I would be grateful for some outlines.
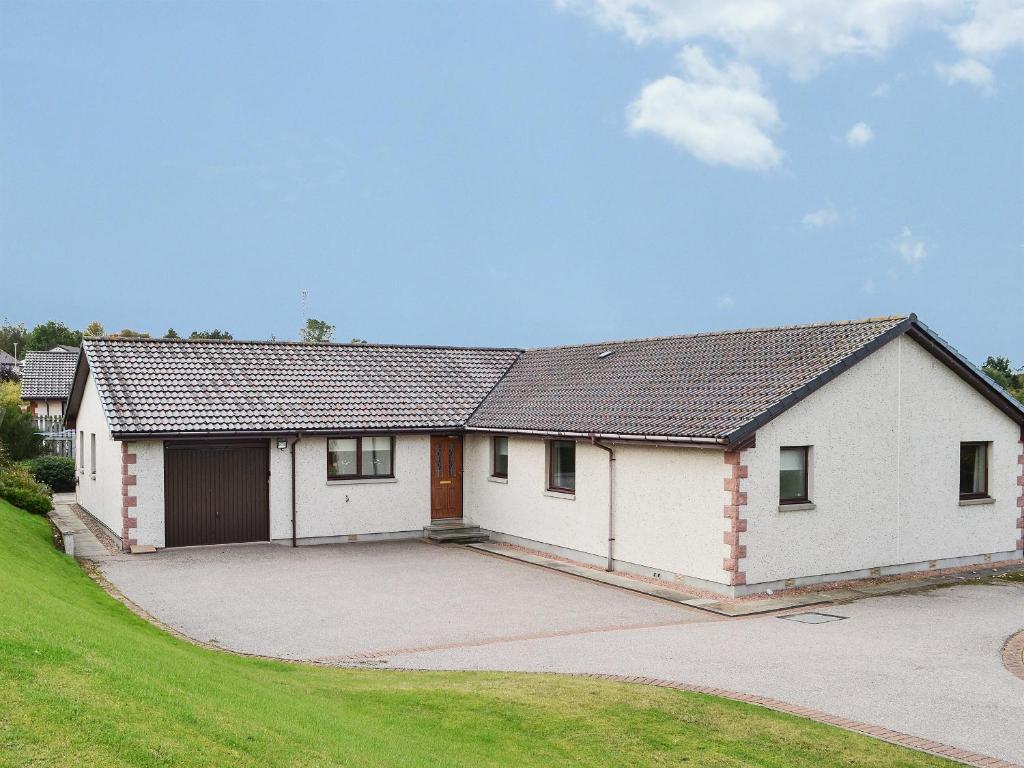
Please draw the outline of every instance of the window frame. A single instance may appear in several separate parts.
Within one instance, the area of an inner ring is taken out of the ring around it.
[[[779,453],[780,460],[779,471],[780,478],[779,497],[779,505],[783,505],[810,504],[809,490],[810,468],[810,450],[811,446],[807,445],[801,446],[780,446]],[[781,458],[783,451],[799,451],[803,451],[803,482],[802,495],[798,497],[783,498],[781,486]]]
[[[341,480],[382,480],[395,478],[395,457],[396,436],[383,434],[362,434],[358,435],[336,435],[327,437],[325,441],[325,468],[328,481]],[[377,474],[367,475],[363,474],[363,439],[367,437],[378,438],[385,437],[390,439],[391,471],[388,475]],[[331,452],[330,445],[330,440],[352,440],[356,440],[356,474],[342,475],[332,475],[330,471],[330,456]]]
[[[967,493],[959,492],[959,500],[964,501],[971,500],[986,499],[991,498],[989,492],[989,447],[990,443],[986,441],[961,441],[959,444],[960,458],[962,461],[962,453],[965,446],[981,447],[983,457],[984,467],[983,490],[979,492],[971,492]],[[958,478],[958,492],[959,490],[959,476]]]
[[[90,433],[90,475],[94,477],[97,472],[96,449],[96,433]]]
[[[548,445],[547,454],[547,481],[546,488],[549,492],[574,495],[576,492],[574,477],[574,486],[570,488],[555,485],[553,475],[553,462],[552,458],[556,444],[563,443],[572,446],[574,466],[574,475],[575,477],[576,441],[572,440],[552,439],[547,441]]]
[[[85,470],[85,434],[84,430],[79,430],[78,435],[78,456],[79,460],[78,464],[78,468],[83,474]]]
[[[509,441],[508,435],[493,435],[491,439],[491,477],[504,479],[508,480]],[[505,461],[506,467],[504,472],[499,472],[497,468],[497,440],[505,439]]]

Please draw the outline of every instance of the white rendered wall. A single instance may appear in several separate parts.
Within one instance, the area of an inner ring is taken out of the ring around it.
[[[726,469],[721,451],[616,444],[616,528],[615,559],[659,570],[722,582],[722,536],[725,529],[723,480]],[[576,493],[572,498],[546,493],[546,447],[544,439],[510,436],[507,484],[491,480],[491,435],[471,434],[465,438],[465,494],[466,516],[486,529],[602,557],[608,553],[608,452],[583,441],[576,443]]]
[[[32,400],[28,401],[31,409],[34,414],[38,416],[58,416],[63,415],[63,409],[64,401],[59,399],[51,400]]]
[[[117,535],[121,535],[121,444],[112,440],[91,372],[86,382],[76,422],[75,458],[78,475],[77,499],[78,503],[107,526]],[[96,473],[91,472],[91,434],[95,434],[96,456]],[[77,433],[85,433],[82,440]],[[84,469],[82,463],[80,457],[84,458]]]
[[[741,515],[748,520],[748,530],[740,537],[748,552],[740,564],[748,584],[892,565],[1011,551],[1016,548],[1016,505],[1020,427],[914,341],[904,336],[880,349],[758,431],[755,448],[742,452],[742,462],[749,467],[749,477],[743,484],[749,500]],[[812,445],[809,495],[816,508],[808,511],[778,511],[778,466],[780,446]],[[959,446],[961,441],[991,441],[989,491],[995,504],[959,506]]]
[[[329,537],[359,534],[415,531],[430,523],[430,439],[428,435],[397,435],[395,439],[394,480],[346,481],[328,481],[326,473],[326,437],[304,437],[299,441],[296,455],[297,523],[297,538]],[[270,470],[271,539],[291,539],[291,488],[290,449],[278,450],[276,439],[271,441]]]

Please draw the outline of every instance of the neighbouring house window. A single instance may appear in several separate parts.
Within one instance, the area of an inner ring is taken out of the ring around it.
[[[94,476],[96,473],[96,437],[95,433],[90,433],[90,471]]]
[[[78,440],[79,468],[84,470],[85,464],[85,454],[84,431],[79,431],[78,436]]]
[[[569,441],[551,441],[549,445],[548,460],[549,465],[548,482],[548,489],[553,491],[568,492],[575,492],[575,442]]]
[[[969,499],[986,498],[988,494],[988,471],[987,467],[988,449],[988,443],[982,442],[965,442],[960,444],[960,481],[959,490],[961,499]]]
[[[780,449],[780,504],[787,504],[805,503],[809,501],[808,488],[808,465],[809,447],[804,445],[799,447],[784,447]]]
[[[502,436],[496,436],[492,438],[492,476],[502,478],[508,478],[508,437]]]
[[[359,437],[329,439],[327,443],[327,479],[394,478],[393,465],[394,441],[393,436],[363,436]]]

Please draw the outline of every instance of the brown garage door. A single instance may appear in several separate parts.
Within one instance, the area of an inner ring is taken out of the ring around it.
[[[269,503],[268,499],[269,448],[265,441],[216,443],[198,442],[165,442],[165,542],[167,547],[232,543],[269,540]]]

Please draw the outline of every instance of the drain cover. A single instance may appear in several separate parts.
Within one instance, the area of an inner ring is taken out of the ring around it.
[[[815,612],[805,612],[807,613],[789,614],[778,618],[810,624],[819,624],[842,620],[849,618],[847,617]]]

